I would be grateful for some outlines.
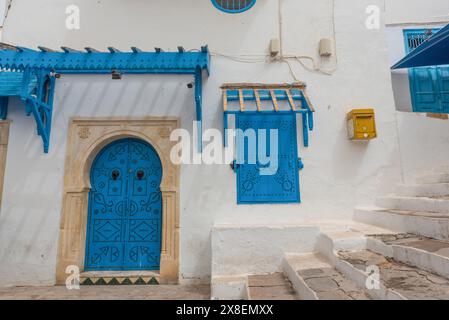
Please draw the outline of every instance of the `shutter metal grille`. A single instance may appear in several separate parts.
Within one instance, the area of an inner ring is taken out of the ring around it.
[[[418,47],[423,43],[429,39],[433,34],[431,30],[428,31],[424,33],[412,33],[408,34],[407,39],[408,43],[408,47],[410,51],[412,51]]]
[[[226,12],[235,12],[233,13],[241,12],[245,11],[252,7],[255,4],[256,0],[212,0],[217,7],[222,10]]]

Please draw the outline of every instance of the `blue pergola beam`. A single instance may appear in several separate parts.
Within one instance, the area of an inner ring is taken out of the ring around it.
[[[202,145],[202,70],[198,67],[195,73],[195,95],[196,113],[196,117],[198,129],[197,133],[198,135],[198,140],[197,145],[198,149],[200,152],[203,150]]]
[[[31,49],[4,45],[0,51],[0,68],[9,72],[0,72],[0,97],[18,94],[25,103],[27,115],[33,115],[36,121],[38,134],[42,137],[45,153],[49,151],[56,74],[109,74],[113,73],[126,74],[190,74],[194,76],[195,82],[195,94],[196,116],[198,123],[198,149],[202,152],[202,80],[203,70],[210,74],[210,54],[207,46],[202,46],[200,51],[187,51],[182,47],[178,47],[178,52],[164,52],[160,49],[156,49],[156,52],[144,52],[136,47],[132,47],[130,52],[123,52],[113,47],[108,47],[109,52],[102,52],[87,46],[84,52],[62,46],[62,53],[43,47],[38,47],[40,51]],[[7,105],[3,99],[0,103],[0,117],[6,117]],[[5,86],[2,91],[1,83],[2,77],[18,80]]]
[[[80,73],[86,74],[109,73],[114,69],[123,73],[133,73],[140,74],[145,73],[164,74],[195,74],[197,69],[205,70],[209,73],[210,59],[209,51],[191,52],[120,52],[116,49],[110,47],[111,52],[74,52],[72,49],[65,47],[66,52],[49,52],[35,51],[30,49],[21,51],[11,50],[0,50],[0,67],[20,71],[26,68],[43,69],[49,69],[61,74]]]

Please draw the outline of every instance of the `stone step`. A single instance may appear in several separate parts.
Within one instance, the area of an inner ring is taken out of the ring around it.
[[[249,300],[298,300],[299,298],[296,294],[293,288],[291,283],[286,276],[282,273],[273,273],[275,274],[263,275],[252,275],[248,276],[248,296]]]
[[[377,199],[376,205],[383,208],[391,209],[408,211],[425,212],[431,212],[444,213],[449,215],[449,197],[431,197],[433,198],[425,197],[409,197],[391,196],[386,197],[382,197]]]
[[[401,233],[411,233],[436,239],[443,240],[449,240],[449,215],[437,213],[394,210],[389,210],[376,207],[371,208],[356,208],[354,215],[354,220],[365,223],[384,228],[387,228],[393,231]]]
[[[449,278],[449,241],[443,241],[417,235],[408,233],[404,234],[385,234],[368,236],[367,243],[367,249],[400,262],[417,267],[424,270],[437,274],[444,277]]]
[[[426,271],[385,257],[377,253],[367,250],[353,252],[348,252],[342,251],[338,252],[338,258],[360,272],[366,274],[368,281],[369,281],[368,275],[371,274],[371,279],[376,279],[376,274],[370,273],[376,268],[378,268],[379,288],[373,287],[372,291],[373,295],[377,291],[388,291],[389,295],[386,299],[396,299],[415,300],[432,299],[449,300],[449,281],[448,279]],[[377,283],[374,280],[373,284]]]
[[[304,300],[372,300],[367,291],[360,287],[354,282],[345,277],[328,263],[325,258],[318,254],[289,254],[285,256],[283,265],[285,274],[288,276],[300,298]]]
[[[416,178],[415,180],[417,184],[428,184],[445,183],[449,183],[449,173],[435,173],[433,174],[426,175]]]
[[[398,185],[396,188],[396,195],[406,197],[428,197],[445,196],[449,196],[449,183],[439,183],[437,184],[432,184],[410,185]]]

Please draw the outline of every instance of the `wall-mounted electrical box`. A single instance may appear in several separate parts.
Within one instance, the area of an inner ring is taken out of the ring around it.
[[[331,39],[325,38],[323,39],[321,39],[319,43],[319,52],[320,56],[325,57],[329,57],[333,55],[333,43]]]
[[[350,140],[357,141],[365,141],[377,138],[377,132],[375,118],[375,113],[373,109],[355,109],[347,114],[347,118],[348,136]]]
[[[280,40],[278,39],[271,39],[270,42],[270,53],[272,57],[276,57],[280,52]]]

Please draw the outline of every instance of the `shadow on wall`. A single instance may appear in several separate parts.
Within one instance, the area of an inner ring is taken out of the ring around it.
[[[334,156],[333,166],[334,178],[337,180],[351,180],[355,177],[359,176],[360,169],[364,161],[368,147],[371,142],[363,141],[350,141],[348,138],[348,133],[346,117],[343,117],[341,123],[340,129],[338,131],[339,141],[346,141],[343,143],[335,144],[334,150],[332,153]]]

